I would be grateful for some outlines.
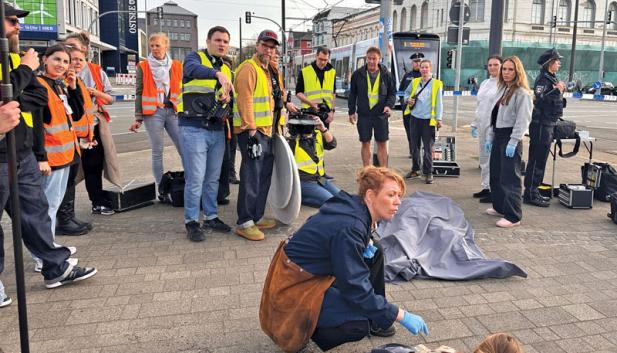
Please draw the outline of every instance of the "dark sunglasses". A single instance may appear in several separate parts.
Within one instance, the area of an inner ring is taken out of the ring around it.
[[[18,25],[20,23],[18,18],[5,18],[5,20],[12,24],[14,26]]]

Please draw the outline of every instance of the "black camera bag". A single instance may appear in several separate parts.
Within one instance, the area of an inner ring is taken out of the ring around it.
[[[185,184],[184,171],[168,171],[163,174],[161,181],[159,185],[159,195],[163,198],[163,202],[169,202],[174,207],[184,207],[184,190]]]
[[[580,146],[581,141],[577,131],[576,133],[576,123],[572,121],[559,118],[554,128],[553,138],[556,140],[556,143],[559,150],[558,153],[560,157],[565,158],[573,157],[578,153]],[[573,151],[568,153],[563,154],[562,147],[562,139],[575,139],[575,145]]]
[[[596,177],[594,192],[594,198],[601,201],[606,202],[610,201],[613,194],[617,193],[617,170],[611,165],[607,163],[594,163],[595,168],[599,170]],[[582,168],[582,177],[583,184],[587,184],[588,169],[593,167],[586,163]]]

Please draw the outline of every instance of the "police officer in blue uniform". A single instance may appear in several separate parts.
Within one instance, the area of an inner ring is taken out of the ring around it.
[[[556,74],[560,67],[562,58],[556,49],[550,49],[543,53],[536,62],[542,67],[534,86],[534,106],[531,123],[529,127],[530,145],[529,144],[528,162],[525,173],[523,203],[543,207],[549,207],[549,199],[541,196],[538,189],[543,180],[546,164],[553,138],[553,133],[556,122],[562,115],[565,104],[563,97],[565,86],[564,82],[559,80]]]
[[[402,79],[398,88],[398,92],[404,92],[411,83],[414,78],[421,77],[420,68],[420,62],[425,57],[423,53],[418,52],[412,54],[409,58],[412,63],[412,70],[406,72]],[[405,129],[409,147],[409,158],[411,158],[412,154],[411,131],[411,115],[407,115],[403,117],[403,121]],[[401,110],[405,111],[405,106],[404,97],[399,97],[400,104],[401,106]]]

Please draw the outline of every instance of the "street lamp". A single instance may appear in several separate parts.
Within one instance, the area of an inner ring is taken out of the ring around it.
[[[569,78],[568,81],[573,81],[574,70],[575,66],[574,64],[575,60],[576,44],[577,31],[578,23],[578,16],[579,0],[575,0],[575,6],[574,17],[573,30],[571,50],[570,57],[569,74]]]
[[[605,47],[605,43],[608,24],[609,26],[609,21],[607,21],[608,13],[608,6],[609,0],[605,0],[605,8],[603,32],[602,38],[600,58],[598,76],[598,81],[600,82],[600,86],[597,88],[596,95],[601,95],[601,90],[603,79],[604,63]]]

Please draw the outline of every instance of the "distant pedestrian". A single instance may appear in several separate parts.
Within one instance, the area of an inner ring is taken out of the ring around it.
[[[496,226],[504,228],[510,228],[520,225],[522,217],[521,198],[521,177],[522,139],[531,119],[532,107],[532,100],[524,67],[518,56],[513,56],[504,60],[500,72],[498,85],[500,98],[492,109],[491,116],[491,122],[492,130],[489,131],[485,145],[486,151],[490,151],[490,187],[493,207],[486,210],[487,215],[504,216],[496,222]]]
[[[540,73],[536,79],[534,87],[534,106],[532,118],[529,128],[529,135],[530,139],[527,165],[524,182],[525,187],[523,201],[527,204],[546,208],[550,205],[549,200],[541,196],[538,188],[543,181],[546,163],[553,140],[553,133],[556,122],[562,116],[564,105],[563,93],[565,89],[565,83],[559,80],[556,74],[561,64],[561,57],[556,49],[550,49],[541,55],[537,61],[542,67]]]
[[[412,68],[411,70],[407,71],[401,80],[398,89],[399,92],[404,92],[409,86],[413,80],[413,79],[421,77],[420,68],[420,62],[424,57],[424,53],[414,53],[408,58],[411,60]],[[413,146],[411,140],[412,136],[411,131],[411,114],[403,114],[403,121],[409,148],[409,158],[412,158]],[[400,103],[403,110],[406,105],[404,97],[400,97]]]
[[[501,56],[491,56],[487,61],[487,69],[490,77],[482,82],[477,94],[477,99],[475,119],[471,124],[471,134],[473,138],[478,138],[479,154],[479,159],[481,171],[481,184],[482,190],[473,194],[473,198],[480,198],[480,202],[485,203],[490,203],[490,171],[489,167],[490,151],[486,151],[485,144],[487,135],[491,126],[491,112],[497,101],[500,98],[498,86],[498,79],[502,61]]]
[[[352,76],[348,100],[349,120],[351,124],[356,124],[361,144],[361,154],[363,165],[367,166],[371,164],[371,142],[374,136],[377,146],[377,158],[380,166],[386,167],[388,163],[387,141],[389,140],[389,118],[396,101],[396,85],[393,77],[387,67],[379,63],[381,59],[381,51],[375,47],[370,47],[366,53],[366,65],[356,70]]]

